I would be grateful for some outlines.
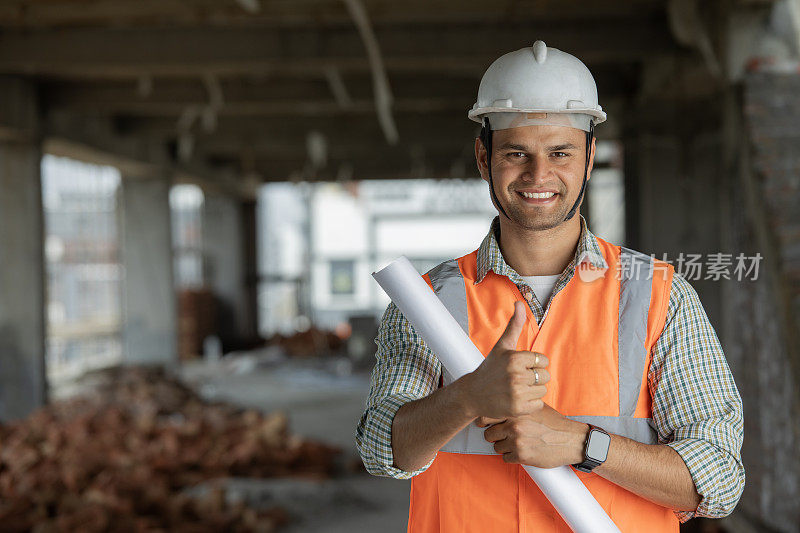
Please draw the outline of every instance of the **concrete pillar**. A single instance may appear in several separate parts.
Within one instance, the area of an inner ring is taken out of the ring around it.
[[[243,322],[240,329],[244,338],[255,339],[259,336],[258,329],[258,284],[259,280],[257,250],[258,232],[257,202],[253,200],[246,200],[241,203],[242,214],[243,262],[244,283],[243,292]]]
[[[254,294],[255,251],[255,217],[252,202],[243,202],[239,199],[220,195],[205,194],[203,223],[204,253],[207,260],[207,271],[208,281],[217,298],[218,330],[226,350],[238,349],[245,346],[256,334],[256,315]]]
[[[722,249],[720,218],[722,204],[719,189],[729,178],[722,154],[723,137],[721,131],[722,104],[718,101],[697,99],[697,101],[660,103],[662,115],[682,118],[669,121],[646,114],[630,121],[624,137],[626,196],[626,239],[630,247],[661,258],[664,253],[669,261],[676,261],[680,254],[700,254],[704,262],[709,254],[728,251]],[[690,281],[699,294],[713,325],[721,329],[721,284],[717,281],[701,279]]]
[[[738,508],[754,531],[795,531],[800,517],[800,462],[797,458],[797,443],[800,437],[797,421],[800,417],[800,237],[796,228],[800,227],[800,186],[796,177],[800,162],[794,125],[800,122],[800,74],[765,70],[748,72],[739,102],[733,102],[731,132],[741,137],[732,151],[736,158],[736,179],[729,190],[728,226],[732,248],[751,256],[758,252],[763,258],[757,279],[745,282],[731,281],[725,285],[726,308],[730,309],[724,342],[732,348],[726,351],[744,402],[745,432],[742,456],[747,469],[747,484]]]
[[[123,289],[123,351],[126,364],[154,364],[171,365],[177,363],[177,308],[173,280],[169,198],[170,181],[165,179],[122,178],[120,210],[122,219],[122,260],[125,270]]]
[[[33,141],[0,142],[0,421],[4,422],[24,417],[45,403],[46,395],[45,362],[44,264],[43,245],[43,214],[40,173],[41,153],[38,143]]]

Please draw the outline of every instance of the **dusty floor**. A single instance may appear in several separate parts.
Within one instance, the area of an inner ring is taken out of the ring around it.
[[[244,355],[214,364],[196,363],[184,365],[181,372],[183,379],[196,385],[203,396],[269,411],[278,409],[288,413],[292,432],[339,446],[344,450],[345,460],[358,459],[354,438],[355,428],[363,409],[369,386],[369,375],[364,373],[349,374],[348,364],[342,360],[293,360],[276,363],[267,358]],[[370,476],[364,472],[320,483],[292,480],[255,481],[251,480],[234,480],[231,486],[250,502],[274,501],[286,507],[296,519],[285,531],[292,533],[305,532],[366,532],[397,533],[406,531],[408,504],[409,482]]]

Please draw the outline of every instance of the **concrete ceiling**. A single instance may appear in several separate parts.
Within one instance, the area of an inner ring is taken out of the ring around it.
[[[33,79],[39,92],[44,133],[54,147],[81,144],[134,159],[176,162],[208,178],[246,176],[260,180],[413,177],[460,177],[473,174],[472,149],[476,127],[465,117],[475,98],[480,77],[493,58],[539,39],[582,58],[595,74],[603,107],[613,110],[638,95],[645,61],[693,53],[677,44],[670,31],[666,2],[653,0],[599,1],[558,0],[454,1],[323,0],[11,0],[0,3],[0,74]],[[382,76],[375,60],[383,65],[391,99],[376,99]],[[602,135],[617,135],[612,120]],[[358,19],[358,6],[363,7],[368,26]],[[372,32],[379,48],[367,51]]]

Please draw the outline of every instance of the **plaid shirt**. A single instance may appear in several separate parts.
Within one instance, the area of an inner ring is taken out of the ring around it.
[[[702,500],[695,512],[674,511],[682,523],[695,516],[718,518],[731,513],[744,489],[745,473],[740,454],[743,437],[742,401],[719,342],[695,291],[683,277],[674,273],[664,330],[652,349],[652,360],[648,375],[653,417],[660,443],[672,447],[684,460]],[[407,472],[394,467],[391,439],[392,421],[398,409],[407,402],[425,397],[438,387],[441,370],[439,361],[394,304],[390,303],[383,316],[376,339],[377,351],[366,408],[356,429],[356,444],[367,469],[371,474],[406,479],[425,471],[433,461],[418,471]],[[491,270],[508,278],[518,286],[539,324],[546,312],[527,283],[505,262],[498,244],[499,220],[496,216],[477,253],[478,283]],[[575,255],[556,283],[550,303],[572,278],[578,265],[587,260],[599,268],[608,268],[595,237],[588,229],[584,217],[580,215],[581,231]]]

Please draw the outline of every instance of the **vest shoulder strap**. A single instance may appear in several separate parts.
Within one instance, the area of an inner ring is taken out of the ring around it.
[[[645,371],[650,361],[650,350],[663,329],[673,269],[671,265],[632,249],[620,247],[620,291],[618,340],[620,393],[619,400],[619,412],[621,417],[629,417],[634,415],[640,402],[639,396],[644,387]]]
[[[453,259],[444,262],[430,270],[427,274],[430,280],[432,288],[437,296],[453,316],[468,336],[469,332],[467,306],[467,299],[466,290],[464,284],[464,277],[459,268],[458,260]]]

